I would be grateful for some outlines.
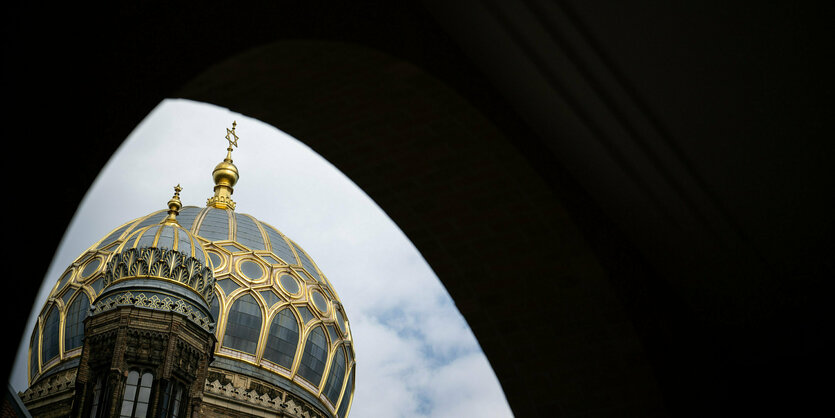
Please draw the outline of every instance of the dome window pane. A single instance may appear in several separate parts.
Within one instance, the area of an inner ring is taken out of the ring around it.
[[[321,293],[314,291],[312,294],[312,299],[316,308],[322,313],[328,312],[328,306],[327,302]]]
[[[204,266],[209,267],[206,265],[206,261],[203,247],[197,239],[192,240],[189,238],[191,243],[193,243],[194,247],[194,252],[190,255],[200,261]],[[181,234],[185,234],[185,232],[181,230],[179,233]]]
[[[81,346],[84,333],[84,326],[83,321],[86,317],[90,306],[89,300],[84,292],[80,292],[69,308],[65,317],[64,350],[67,351]]]
[[[268,225],[262,223],[269,238],[272,252],[279,256],[282,259],[289,264],[298,264],[296,258],[284,238],[273,228]]]
[[[56,291],[60,290],[69,280],[72,276],[72,270],[69,270],[63,275],[59,281]]]
[[[223,279],[216,282],[218,286],[222,289],[225,295],[228,296],[240,287],[237,283],[230,279]]]
[[[297,306],[297,308],[302,318],[302,319],[305,324],[311,320],[314,319],[314,316],[306,306]]]
[[[303,268],[301,269],[294,269],[294,270],[299,276],[303,281],[312,281],[313,279],[311,275],[309,274]]]
[[[261,258],[265,260],[267,262],[271,264],[283,264],[281,261],[271,256],[267,255],[262,255]]]
[[[277,303],[281,301],[281,300],[274,292],[270,290],[265,290],[267,291],[262,291],[260,292],[261,296],[265,299],[267,306],[270,307]]]
[[[59,354],[59,315],[57,306],[53,306],[44,324],[42,340],[43,344],[41,356],[45,364]]]
[[[187,230],[191,230],[193,224],[195,219],[199,213],[201,209],[195,206],[187,206],[180,210],[179,214],[177,216],[177,221],[181,226]]]
[[[163,211],[152,215],[147,218],[137,225],[135,229],[138,230],[143,228],[147,226],[157,224],[161,222],[163,218],[167,216],[167,211]]]
[[[327,381],[323,391],[332,404],[336,404],[337,401],[342,389],[343,380],[345,376],[345,359],[344,350],[339,346],[334,356]]]
[[[257,347],[262,323],[262,316],[260,307],[254,297],[250,294],[246,294],[235,301],[231,308],[227,317],[227,323],[223,341],[223,346],[234,349],[254,355]]]
[[[67,290],[67,291],[61,298],[64,303],[65,307],[69,305],[69,302],[76,290],[71,288]]]
[[[190,236],[185,232],[187,231],[179,230],[177,232],[178,245],[177,243],[177,251],[189,257],[192,256],[191,241]]]
[[[175,236],[174,228],[170,226],[161,227],[159,238],[156,247],[159,248],[169,249],[170,250],[174,248],[174,234]]]
[[[236,225],[236,241],[253,250],[266,250],[264,240],[259,229],[253,220],[249,216],[241,214],[235,213]]]
[[[131,225],[127,224],[112,233],[104,239],[101,242],[97,249],[104,247],[113,242]]]
[[[87,278],[94,274],[98,269],[100,265],[101,261],[99,258],[94,258],[88,262],[85,266],[82,273],[82,277]]]
[[[339,327],[344,336],[347,332],[345,321],[344,314],[341,310],[336,311],[336,316]]]
[[[297,294],[300,289],[298,284],[296,280],[292,276],[286,275],[282,275],[279,279],[280,284],[284,290],[291,294]]]
[[[310,333],[305,343],[303,355],[298,370],[298,374],[317,386],[319,386],[325,366],[325,362],[327,357],[327,344],[325,334],[321,327],[316,327]]]
[[[213,319],[214,322],[217,322],[219,319],[220,307],[220,303],[219,298],[215,297],[212,301],[210,309]]]
[[[342,418],[346,416],[351,398],[353,388],[354,372],[353,368],[348,379],[344,394],[341,401],[337,414],[337,418]]]
[[[99,278],[90,284],[90,286],[94,289],[95,293],[95,295],[97,295],[101,292],[102,286],[102,278]]]
[[[201,224],[198,235],[210,241],[229,240],[229,224],[227,210],[210,208]]]
[[[329,324],[327,327],[328,333],[331,339],[331,344],[335,343],[338,339],[338,336],[333,326]]]
[[[294,247],[298,256],[301,261],[301,264],[310,275],[318,281],[321,281],[318,274],[316,269],[313,264],[311,260],[305,255],[303,251],[302,252],[296,244]]]
[[[244,251],[242,249],[234,245],[228,244],[229,245],[224,245],[221,247],[232,253]]]
[[[267,343],[264,352],[264,358],[289,369],[291,368],[298,344],[299,337],[299,333],[297,321],[291,310],[284,308],[274,318],[271,324]]]
[[[263,276],[264,272],[263,268],[258,264],[252,261],[246,260],[239,265],[242,274],[246,277],[251,280],[259,280]]]
[[[154,241],[156,236],[156,233],[159,229],[159,227],[151,227],[142,233],[142,235],[136,244],[136,248],[140,248],[151,247],[154,245]]]
[[[217,269],[221,267],[223,263],[222,259],[220,255],[212,251],[209,251],[208,254],[214,268]]]

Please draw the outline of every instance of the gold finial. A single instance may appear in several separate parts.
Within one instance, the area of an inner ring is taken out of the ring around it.
[[[183,207],[179,197],[179,194],[182,189],[179,184],[173,188],[175,192],[171,199],[169,200],[168,205],[169,208],[168,215],[163,222],[167,224],[172,223],[177,223],[176,217],[179,213],[179,210]]]
[[[233,120],[232,129],[226,129],[227,133],[225,137],[229,143],[226,158],[215,167],[212,174],[215,183],[214,192],[214,196],[207,200],[207,206],[223,209],[228,208],[234,210],[235,206],[235,202],[230,198],[233,192],[233,187],[236,183],[239,177],[238,169],[233,163],[231,156],[234,147],[238,147],[237,142],[239,138],[235,132],[237,122]]]

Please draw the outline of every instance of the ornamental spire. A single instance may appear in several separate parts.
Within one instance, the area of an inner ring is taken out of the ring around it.
[[[179,214],[179,210],[182,208],[182,204],[180,200],[179,194],[182,189],[179,184],[173,188],[175,192],[168,204],[169,209],[168,211],[168,215],[163,222],[164,224],[178,223],[175,217]]]
[[[236,126],[236,121],[233,121],[231,130],[227,128],[227,133],[225,137],[229,143],[226,158],[215,167],[212,173],[213,179],[215,184],[214,189],[214,195],[207,200],[207,206],[223,209],[235,209],[235,203],[231,198],[233,191],[233,187],[238,180],[239,176],[237,168],[233,163],[231,156],[234,147],[238,147],[237,142],[239,138],[235,132]]]

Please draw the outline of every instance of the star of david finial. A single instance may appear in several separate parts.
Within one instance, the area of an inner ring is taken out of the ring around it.
[[[227,133],[225,138],[229,141],[229,144],[230,150],[233,145],[237,148],[237,140],[239,139],[235,132],[236,122],[237,121],[233,121],[232,128],[231,130],[227,128]]]
[[[164,219],[162,223],[168,224],[177,222],[176,218],[182,206],[179,194],[182,189],[179,184],[173,188],[175,192],[168,204],[169,209],[168,212],[168,217]]]
[[[223,161],[218,164],[212,172],[212,176],[215,183],[214,191],[214,195],[207,200],[207,206],[210,206],[221,209],[230,209],[234,210],[235,204],[231,197],[233,192],[233,188],[239,177],[238,169],[234,164],[232,158],[233,146],[238,147],[237,142],[239,138],[235,132],[237,122],[233,121],[231,130],[227,128],[227,133],[225,137],[229,143],[226,156]]]

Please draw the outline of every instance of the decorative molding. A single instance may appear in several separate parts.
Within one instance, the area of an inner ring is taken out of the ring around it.
[[[63,394],[70,394],[74,393],[77,372],[77,368],[72,368],[57,373],[45,379],[30,387],[23,392],[18,394],[21,400],[29,407],[32,403],[45,398]]]
[[[118,331],[114,329],[107,332],[96,334],[88,334],[85,338],[87,339],[86,343],[88,347],[89,357],[86,363],[92,368],[98,368],[111,364],[118,334]]]
[[[203,297],[206,303],[210,305],[214,294],[215,279],[211,270],[194,257],[188,257],[177,251],[162,248],[147,247],[143,248],[131,248],[114,255],[108,263],[104,273],[103,284],[104,288],[117,281],[137,277],[156,277],[171,280],[187,286]]]
[[[147,330],[142,329],[128,328],[125,333],[126,339],[124,358],[127,363],[141,363],[160,364],[164,360],[168,343],[169,337],[167,333]]]
[[[248,390],[242,387],[236,387],[230,382],[223,384],[217,379],[211,382],[207,379],[204,386],[204,393],[241,404],[243,406],[256,407],[268,410],[272,412],[285,414],[285,416],[303,418],[325,418],[320,414],[304,402],[289,393],[276,393],[276,396],[272,398],[266,393],[260,394],[254,389]]]
[[[200,366],[202,362],[206,357],[206,353],[189,344],[182,340],[178,339],[176,342],[175,353],[173,360],[173,365],[178,373],[187,377],[189,381],[194,381],[200,372]]]
[[[214,323],[197,308],[190,303],[182,299],[165,295],[148,292],[139,292],[135,294],[129,291],[112,295],[106,298],[97,300],[91,308],[91,315],[95,315],[99,313],[111,310],[121,306],[133,306],[163,311],[178,312],[208,332],[214,332]]]

